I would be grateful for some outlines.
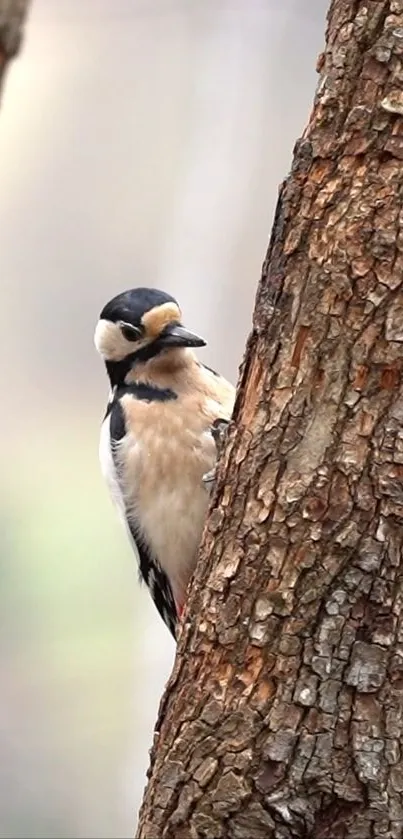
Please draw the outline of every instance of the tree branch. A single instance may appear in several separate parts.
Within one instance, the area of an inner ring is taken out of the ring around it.
[[[30,0],[0,0],[0,92],[4,81],[6,69],[10,61],[17,56],[21,48],[23,36],[24,25],[30,4]]]

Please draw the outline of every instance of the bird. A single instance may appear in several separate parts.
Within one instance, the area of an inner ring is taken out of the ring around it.
[[[117,294],[102,308],[94,333],[95,346],[105,365],[110,387],[108,403],[101,425],[99,448],[100,467],[114,504],[126,531],[137,560],[140,581],[146,584],[159,613],[176,641],[186,599],[188,585],[194,570],[215,474],[215,464],[232,416],[236,390],[230,382],[200,361],[193,350],[206,346],[206,341],[183,325],[181,309],[176,299],[166,292],[153,288],[139,287]]]

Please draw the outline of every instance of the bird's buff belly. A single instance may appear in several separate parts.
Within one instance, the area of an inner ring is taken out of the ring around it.
[[[180,487],[162,484],[151,501],[142,501],[141,485],[139,489],[136,506],[136,520],[141,523],[141,534],[154,557],[158,560],[170,579],[176,603],[183,603],[187,584],[194,567],[208,507],[209,497],[203,485],[196,491],[194,484],[181,483]]]
[[[209,502],[209,493],[203,481],[203,475],[213,467],[215,462],[215,445],[211,434],[197,427],[197,433],[182,426],[181,433],[154,435],[151,425],[148,433],[143,433],[142,444],[130,437],[125,439],[126,455],[121,461],[124,475],[126,510],[147,547],[166,573],[170,581],[176,602],[183,602],[188,581],[195,564]]]

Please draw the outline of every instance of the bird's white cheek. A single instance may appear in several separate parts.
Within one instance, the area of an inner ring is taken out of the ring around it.
[[[133,350],[133,346],[124,338],[119,327],[114,323],[101,319],[97,324],[94,335],[94,343],[97,350],[103,358],[112,361],[118,361],[122,359]]]

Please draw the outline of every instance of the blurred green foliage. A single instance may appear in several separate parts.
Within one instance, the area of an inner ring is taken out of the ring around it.
[[[20,448],[19,455],[6,456],[2,472],[0,503],[2,539],[0,561],[2,584],[0,590],[2,697],[4,725],[0,722],[0,747],[3,757],[0,773],[0,836],[79,836],[88,812],[99,812],[99,836],[116,835],[116,825],[122,824],[122,790],[122,768],[130,759],[130,740],[136,736],[136,721],[141,722],[141,715],[133,717],[133,683],[136,677],[133,613],[140,632],[143,598],[138,588],[133,557],[112,508],[99,472],[93,436],[72,438],[71,432],[52,439],[50,435]],[[105,789],[109,789],[110,799],[102,798]]]

